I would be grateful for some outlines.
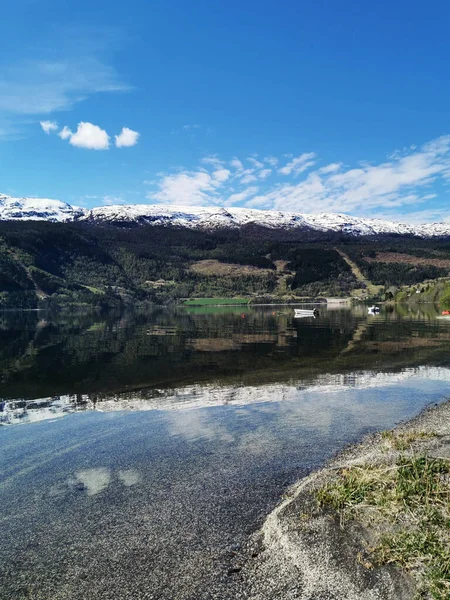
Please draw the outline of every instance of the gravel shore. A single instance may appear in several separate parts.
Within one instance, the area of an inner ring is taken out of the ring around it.
[[[411,444],[410,451],[417,454],[446,459],[450,458],[450,401],[427,409],[414,419],[395,428],[391,434],[381,433],[370,435],[359,444],[350,447],[333,459],[326,467],[302,480],[292,487],[277,508],[269,515],[260,531],[253,538],[249,548],[249,556],[242,571],[249,599],[257,600],[412,600],[417,591],[417,582],[411,574],[393,564],[377,566],[369,559],[369,550],[381,533],[374,527],[368,527],[354,519],[342,524],[336,511],[318,507],[316,493],[336,477],[336,473],[360,465],[393,465],[405,449],[396,449],[387,443],[387,439],[394,436],[398,439],[413,438],[416,431],[422,434]]]

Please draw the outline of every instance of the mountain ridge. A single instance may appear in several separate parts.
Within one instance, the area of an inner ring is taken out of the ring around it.
[[[17,221],[36,220],[56,222],[84,222],[98,224],[127,224],[172,227],[203,230],[236,229],[251,225],[273,230],[332,232],[339,233],[355,237],[379,235],[403,235],[424,238],[450,237],[450,223],[429,223],[414,225],[373,218],[362,218],[339,213],[321,213],[313,214],[232,207],[228,208],[211,206],[206,207],[144,204],[106,206],[87,209],[71,205],[59,200],[35,198],[15,198],[0,193],[0,221],[13,220]]]

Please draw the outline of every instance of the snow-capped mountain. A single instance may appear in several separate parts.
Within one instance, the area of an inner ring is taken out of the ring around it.
[[[36,198],[15,198],[0,194],[0,220],[41,220],[58,222],[71,221],[83,214],[82,210],[59,200]]]
[[[353,217],[345,214],[324,213],[316,214],[304,214],[275,211],[240,208],[198,207],[151,205],[120,205],[116,206],[100,207],[86,211],[79,219],[99,223],[131,223],[180,227],[194,229],[212,230],[223,228],[237,229],[251,224],[270,229],[331,231],[350,235],[364,236],[387,234],[412,235],[422,237],[439,237],[450,236],[450,224],[440,223],[413,225],[378,219]]]
[[[251,225],[274,230],[333,232],[356,236],[365,236],[385,234],[411,235],[424,238],[433,237],[450,237],[450,223],[431,223],[420,225],[412,225],[378,219],[353,217],[343,214],[326,213],[314,214],[304,214],[241,208],[201,207],[191,207],[171,205],[121,205],[82,209],[58,200],[31,198],[14,198],[0,194],[0,220],[43,220],[61,222],[75,221],[102,224],[133,224],[153,226],[168,226],[202,230],[235,229]]]

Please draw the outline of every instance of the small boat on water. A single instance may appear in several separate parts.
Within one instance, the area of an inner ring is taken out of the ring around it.
[[[294,311],[294,318],[300,318],[309,317],[316,318],[320,312],[316,309],[301,309],[295,308]]]
[[[368,307],[368,314],[372,315],[377,314],[380,312],[380,308],[379,307],[374,305],[375,306]]]

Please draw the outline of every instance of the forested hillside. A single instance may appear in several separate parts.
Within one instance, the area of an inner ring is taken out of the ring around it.
[[[286,239],[268,230],[248,230],[211,232],[159,227],[120,227],[70,223],[27,222],[0,222],[0,308],[47,306],[73,304],[106,307],[147,302],[166,303],[190,297],[241,296],[254,300],[269,297],[285,300],[297,297],[342,296],[354,295],[364,286],[353,273],[345,257],[354,262],[366,278],[376,285],[388,288],[393,286],[418,284],[426,280],[447,276],[450,270],[450,243],[446,241],[403,238],[356,239],[342,237],[330,239]]]

